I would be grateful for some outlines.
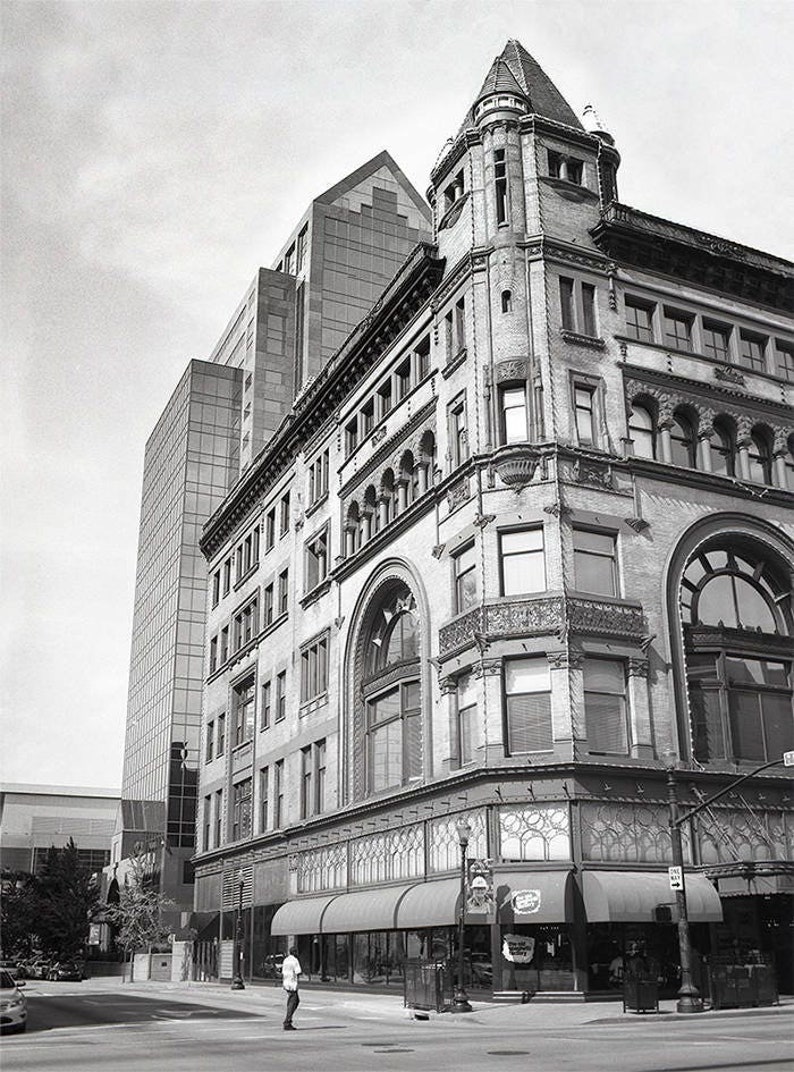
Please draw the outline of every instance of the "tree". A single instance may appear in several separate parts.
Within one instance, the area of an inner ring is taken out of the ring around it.
[[[119,900],[117,904],[107,906],[103,917],[114,927],[116,940],[131,961],[134,951],[151,951],[155,946],[167,944],[171,926],[162,919],[164,914],[175,907],[172,901],[157,891],[146,886],[143,863],[141,859],[135,858],[123,885],[119,888]]]
[[[42,867],[34,880],[35,928],[42,951],[60,960],[74,959],[84,953],[90,922],[98,906],[98,889],[93,876],[88,867],[80,861],[77,847],[71,837],[66,846],[60,848],[52,847],[48,850]]]
[[[10,959],[24,959],[32,954],[36,944],[37,914],[35,883],[33,876],[26,872],[3,869],[2,875],[2,897],[0,897],[0,934],[2,938],[3,955]]]

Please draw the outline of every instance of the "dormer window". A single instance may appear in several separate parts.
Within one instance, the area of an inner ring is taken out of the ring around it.
[[[575,185],[583,185],[584,164],[582,160],[566,156],[558,152],[548,151],[548,158],[549,176],[567,181]]]

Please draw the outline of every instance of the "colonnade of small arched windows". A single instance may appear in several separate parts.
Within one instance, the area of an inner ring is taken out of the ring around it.
[[[350,502],[345,515],[345,553],[348,558],[403,512],[432,486],[435,481],[437,447],[433,431],[426,430],[420,438],[417,452],[407,448],[402,454],[397,464],[387,466],[376,480],[367,486],[360,497]]]
[[[794,490],[794,433],[786,437],[763,422],[753,423],[724,412],[716,416],[702,414],[691,404],[679,404],[661,416],[657,400],[640,392],[630,402],[628,426],[632,454],[636,457],[652,458],[666,463]]]

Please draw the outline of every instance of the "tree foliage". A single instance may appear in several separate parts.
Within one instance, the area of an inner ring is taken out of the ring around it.
[[[36,875],[18,874],[3,877],[2,918],[3,947],[6,955],[26,956],[37,950],[54,959],[67,960],[84,954],[90,922],[98,906],[97,887],[90,869],[80,862],[77,847],[71,838],[65,847],[48,849],[42,866]]]
[[[141,861],[135,860],[124,884],[120,886],[118,904],[107,906],[104,917],[114,926],[116,942],[128,953],[153,949],[154,947],[167,944],[171,928],[163,918],[164,914],[175,907],[169,899],[157,891],[146,887]]]

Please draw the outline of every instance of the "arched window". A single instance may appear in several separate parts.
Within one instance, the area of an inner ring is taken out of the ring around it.
[[[718,475],[729,476],[735,476],[735,455],[736,449],[733,431],[727,422],[718,418],[714,423],[712,433],[710,437],[711,461],[712,472]]]
[[[629,436],[633,443],[633,452],[636,457],[656,458],[656,449],[654,425],[652,414],[645,406],[637,404],[632,406],[629,416]]]
[[[512,294],[510,290],[503,290],[501,296],[501,307],[502,313],[510,313],[512,310]]]
[[[775,758],[794,747],[794,715],[792,711],[791,584],[787,571],[757,544],[717,538],[694,555],[687,564],[681,584],[680,601],[684,627],[687,674],[695,758],[702,762],[725,760],[760,763]]]
[[[360,726],[357,780],[366,795],[376,793],[414,781],[422,776],[422,732],[420,662],[420,622],[415,602],[405,583],[397,582],[391,585],[368,617],[370,623],[362,632],[364,677],[362,687],[364,710]]]
[[[750,444],[748,452],[749,478],[754,481],[766,484],[772,484],[772,456],[768,437],[762,428],[753,429],[750,439]]]
[[[695,441],[691,422],[682,414],[676,414],[673,419],[670,431],[671,453],[671,463],[682,467],[695,468],[696,463],[695,454]]]

